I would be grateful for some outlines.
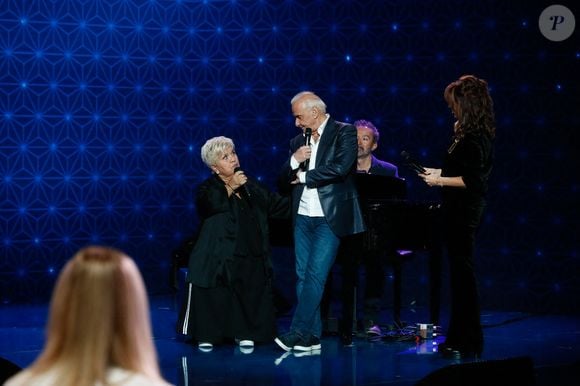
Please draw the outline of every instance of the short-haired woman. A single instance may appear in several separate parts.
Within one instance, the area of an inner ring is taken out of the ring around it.
[[[201,148],[201,158],[213,174],[198,187],[196,195],[196,206],[200,222],[197,240],[191,253],[189,262],[187,294],[178,326],[179,332],[194,339],[201,351],[210,351],[214,344],[236,341],[246,353],[251,352],[255,342],[270,342],[276,334],[274,308],[272,294],[272,268],[270,258],[268,218],[289,218],[289,199],[272,192],[261,184],[249,178],[239,169],[240,165],[233,141],[226,137],[220,136],[209,139]]]

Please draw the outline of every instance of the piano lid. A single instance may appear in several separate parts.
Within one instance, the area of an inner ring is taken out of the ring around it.
[[[362,173],[357,173],[355,176],[355,181],[359,195],[362,200],[403,200],[407,198],[407,191],[406,182],[403,178]]]

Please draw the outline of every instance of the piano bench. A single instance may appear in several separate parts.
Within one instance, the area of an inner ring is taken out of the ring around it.
[[[393,273],[393,321],[397,327],[402,327],[401,314],[402,300],[401,302],[402,292],[402,264],[406,261],[414,257],[414,251],[410,250],[396,250],[394,256],[388,258],[388,263],[392,265]]]
[[[402,291],[402,264],[410,259],[415,255],[415,251],[411,250],[397,250],[394,255],[386,256],[387,262],[392,266],[393,274],[393,318],[395,325],[403,327],[400,320],[402,303],[401,299]],[[431,250],[429,261],[429,282],[430,302],[429,306],[430,310],[430,321],[434,324],[439,324],[440,302],[441,274],[441,255],[440,250]]]

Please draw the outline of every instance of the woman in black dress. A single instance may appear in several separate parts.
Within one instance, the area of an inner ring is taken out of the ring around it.
[[[492,168],[493,154],[493,140],[495,136],[495,128],[493,104],[486,81],[471,75],[464,75],[446,87],[444,97],[456,119],[452,141],[447,151],[442,169],[426,168],[426,172],[419,175],[428,185],[441,187],[447,252],[450,270],[451,290],[451,311],[446,342],[439,346],[439,352],[451,356],[470,355],[480,355],[483,348],[483,335],[480,319],[479,298],[474,270],[474,239],[485,205],[485,197]]]
[[[290,213],[288,199],[270,191],[256,181],[249,179],[241,170],[233,141],[225,137],[216,137],[208,140],[201,149],[201,155],[205,164],[212,170],[213,174],[197,188],[196,205],[200,221],[199,233],[189,260],[187,281],[188,289],[179,326],[180,333],[193,337],[202,351],[210,351],[214,344],[235,340],[242,348],[251,349],[255,342],[271,342],[275,335],[275,316],[272,295],[272,269],[269,257],[268,218],[288,218]]]

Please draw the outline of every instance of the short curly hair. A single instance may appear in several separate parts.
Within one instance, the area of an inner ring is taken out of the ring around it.
[[[203,162],[210,168],[216,164],[219,157],[223,154],[225,150],[230,148],[235,150],[235,146],[233,140],[227,137],[223,136],[217,136],[219,137],[214,137],[207,140],[201,149],[201,157]]]
[[[358,128],[359,127],[365,127],[369,129],[373,132],[373,137],[374,143],[378,143],[379,142],[380,134],[378,130],[372,122],[362,119],[354,122],[353,125]]]

